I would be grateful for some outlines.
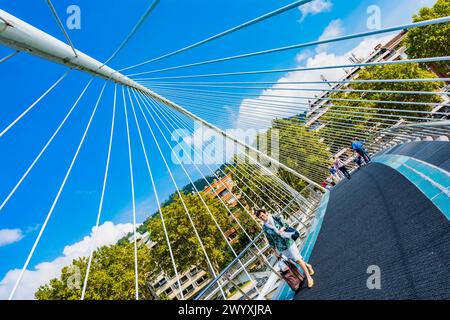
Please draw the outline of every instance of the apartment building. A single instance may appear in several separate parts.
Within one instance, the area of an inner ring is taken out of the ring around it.
[[[194,297],[208,282],[208,276],[206,272],[200,270],[196,267],[192,267],[190,270],[180,275],[180,279],[181,289],[185,300],[186,299],[190,299]],[[162,273],[160,273],[152,284],[152,288],[155,290],[156,294],[160,297],[164,296],[165,297],[172,300],[175,299],[181,299],[179,287],[176,277],[168,277]]]
[[[230,208],[236,205],[239,198],[239,195],[234,195],[231,191],[235,185],[230,175],[225,175],[219,179],[215,179],[211,185],[206,187],[203,191],[208,195],[212,197],[221,198],[226,205]]]

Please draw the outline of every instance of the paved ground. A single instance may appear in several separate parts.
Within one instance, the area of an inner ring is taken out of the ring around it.
[[[300,300],[313,299],[430,299],[435,298],[450,299],[450,223],[438,209],[412,184],[395,170],[381,164],[372,163],[366,166],[354,174],[351,181],[346,181],[331,191],[329,204],[322,227],[310,259],[316,271],[315,285],[312,289],[302,288],[295,298]],[[366,283],[368,277],[367,268],[372,265],[380,266],[381,273],[381,290],[368,290]]]

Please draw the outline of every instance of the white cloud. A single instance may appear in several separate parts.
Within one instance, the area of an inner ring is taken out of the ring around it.
[[[110,245],[115,243],[125,235],[133,230],[133,224],[115,224],[111,222],[105,222],[97,228],[93,228],[89,236],[85,236],[82,240],[71,245],[66,246],[63,250],[62,255],[52,261],[39,263],[33,270],[26,270],[22,279],[21,283],[16,292],[15,299],[34,299],[34,294],[38,287],[49,282],[53,278],[60,276],[61,269],[65,266],[70,265],[73,260],[82,256],[88,256],[90,252],[91,240],[95,233],[96,239],[96,248],[106,245]],[[6,273],[4,277],[0,282],[0,299],[7,299],[20,273],[20,269],[12,269]]]
[[[342,20],[338,19],[334,20],[332,20],[329,24],[324,30],[322,34],[319,38],[319,41],[337,37],[343,34],[344,29],[342,25]],[[317,47],[316,51],[319,52],[325,51],[329,49],[329,44],[322,44]]]
[[[248,127],[250,123],[259,128],[266,128],[270,127],[272,119],[276,117],[285,117],[292,116],[299,113],[307,108],[308,100],[321,93],[320,91],[303,91],[283,90],[283,88],[299,88],[306,89],[310,88],[327,90],[328,86],[326,83],[322,84],[283,84],[280,82],[309,82],[322,81],[321,75],[329,80],[338,80],[345,76],[345,70],[337,68],[335,69],[315,70],[304,72],[289,72],[283,75],[271,88],[265,89],[259,97],[254,99],[245,99],[241,102],[239,115],[235,123],[235,128],[243,128]],[[386,42],[394,36],[384,36],[386,37],[370,38],[364,39],[353,49],[342,55],[338,55],[325,51],[317,52],[314,56],[307,58],[305,62],[303,55],[300,60],[297,56],[297,61],[304,61],[295,67],[301,68],[305,67],[310,68],[325,66],[352,64],[348,59],[352,53],[359,58],[367,58],[377,44]],[[255,106],[255,103],[270,103],[270,101],[277,102],[295,102],[299,105],[294,111],[290,110],[282,110],[277,107],[261,107]],[[305,99],[292,98],[293,95],[301,97]],[[267,95],[281,96],[279,97],[267,97]],[[266,94],[266,97],[261,96]]]
[[[296,62],[299,64],[300,64],[304,61],[309,57],[309,53],[307,52],[302,52],[298,54],[297,54],[296,58]]]
[[[302,21],[309,15],[313,15],[326,11],[330,11],[333,5],[331,1],[332,0],[315,0],[313,1],[298,7],[302,15],[300,21]]]
[[[422,6],[426,6],[431,7],[435,5],[433,4],[435,4],[437,0],[421,0],[419,1]]]
[[[0,247],[4,246],[20,241],[24,236],[21,230],[19,229],[4,229],[0,230]]]
[[[190,164],[193,160],[195,164],[215,164],[220,165],[224,162],[228,161],[239,149],[235,143],[227,139],[221,134],[210,128],[196,123],[194,132],[190,134],[186,131],[183,137],[184,145],[179,145],[174,151],[178,158],[173,157],[172,162],[179,163],[178,159],[183,163]],[[249,144],[253,144],[256,131],[253,129],[247,130],[241,129],[242,130],[230,129],[225,129],[226,132],[232,136]],[[227,111],[231,111],[229,107]]]

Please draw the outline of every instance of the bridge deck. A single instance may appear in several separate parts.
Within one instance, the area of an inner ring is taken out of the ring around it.
[[[412,142],[398,145],[382,152],[379,154],[392,154],[409,156],[426,162],[441,168],[445,170],[450,171],[450,143],[442,141],[421,141],[419,142]]]
[[[309,262],[316,268],[315,285],[312,289],[302,288],[295,298],[300,300],[311,299],[413,299],[450,298],[450,223],[440,211],[411,183],[395,170],[381,164],[370,164],[354,174],[352,180],[344,182],[331,191],[328,207],[319,235]],[[365,284],[369,276],[366,272],[369,265],[378,265],[381,270],[381,290],[369,290]]]

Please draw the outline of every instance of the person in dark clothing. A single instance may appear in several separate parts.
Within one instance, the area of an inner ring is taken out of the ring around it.
[[[358,167],[358,169],[361,168],[361,167],[363,163],[362,157],[358,154],[354,159],[353,162],[355,162]]]
[[[363,141],[358,141],[355,139],[356,140],[352,142],[352,148],[357,154],[363,158],[366,163],[369,163],[371,160],[369,155],[365,149],[363,143]]]
[[[337,169],[333,166],[331,166],[329,170],[330,173],[334,181],[334,182],[338,183],[337,182],[341,181],[341,177],[339,175]]]
[[[351,176],[345,165],[342,160],[338,157],[336,157],[334,161],[334,167],[338,170],[342,172],[347,179],[351,179]]]

